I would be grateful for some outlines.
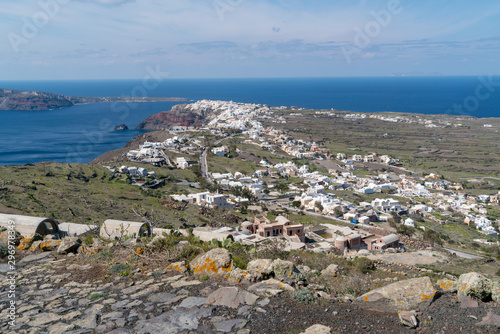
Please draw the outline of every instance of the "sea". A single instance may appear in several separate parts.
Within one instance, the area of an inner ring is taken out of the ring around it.
[[[292,106],[316,109],[333,109],[360,112],[395,112],[433,114],[467,115],[480,118],[500,117],[500,77],[481,76],[477,77],[361,77],[339,78],[287,78],[245,79],[161,79],[157,82],[145,82],[141,80],[121,80],[35,81],[0,81],[0,88],[41,91],[74,96],[93,96],[98,97],[119,96],[182,97],[194,101],[205,99],[266,104],[272,106]],[[0,165],[18,165],[48,161],[71,163],[88,163],[105,152],[122,147],[130,140],[145,131],[134,130],[139,122],[156,113],[170,109],[173,105],[186,102],[157,102],[153,103],[106,103],[79,105],[68,108],[44,111],[0,111]],[[114,127],[123,123],[130,128],[125,131],[114,131]]]

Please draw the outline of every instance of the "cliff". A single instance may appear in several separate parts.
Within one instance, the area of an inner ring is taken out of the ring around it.
[[[157,130],[168,129],[175,126],[199,127],[203,125],[208,111],[202,111],[194,109],[189,105],[183,104],[174,106],[170,111],[164,111],[148,117],[148,118],[140,123],[136,128],[136,130]]]

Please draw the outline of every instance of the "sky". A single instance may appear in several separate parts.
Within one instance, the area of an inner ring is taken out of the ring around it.
[[[500,1],[489,0],[212,0],[5,0],[0,8],[0,80],[117,79],[137,79],[145,77],[151,68],[158,69],[172,78],[319,77],[374,76],[500,75]]]

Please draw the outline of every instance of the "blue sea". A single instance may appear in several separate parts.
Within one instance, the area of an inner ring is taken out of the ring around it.
[[[142,80],[60,81],[0,81],[0,88],[41,91],[74,96],[130,96],[137,92],[153,97],[183,97],[195,101],[200,99],[227,100],[241,102],[266,104],[272,106],[293,106],[317,109],[333,109],[361,112],[378,112],[387,111],[412,113],[468,115],[478,117],[500,117],[500,77],[408,77],[318,78],[238,79],[165,79],[154,89],[150,86],[145,89]],[[143,132],[132,129],[141,121],[151,115],[171,108],[175,102],[160,102],[156,103],[109,103],[80,105],[68,108],[48,111],[0,111],[0,165],[26,164],[47,161],[78,163],[89,162],[106,151],[122,147],[132,138]],[[131,130],[114,132],[114,126],[125,123]]]

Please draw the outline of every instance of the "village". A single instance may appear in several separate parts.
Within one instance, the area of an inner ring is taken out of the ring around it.
[[[274,115],[274,111],[285,107],[275,109],[262,105],[203,100],[192,104],[190,108],[209,109],[217,112],[205,128],[197,129],[168,129],[173,136],[164,142],[146,142],[137,150],[128,151],[127,157],[131,162],[138,161],[155,165],[159,163],[182,169],[189,168],[199,163],[197,156],[206,149],[204,137],[196,134],[209,133],[221,138],[207,148],[211,156],[233,160],[231,149],[224,141],[236,134],[245,145],[253,145],[273,156],[280,158],[282,162],[273,164],[266,159],[259,160],[257,169],[247,176],[243,171],[222,173],[209,171],[207,162],[206,183],[216,190],[169,195],[172,200],[200,206],[217,207],[224,209],[265,206],[313,215],[318,215],[332,219],[332,224],[338,223],[350,225],[357,230],[376,227],[377,223],[397,220],[399,224],[412,228],[427,229],[417,221],[426,220],[445,225],[448,218],[459,214],[463,224],[475,228],[485,236],[476,242],[491,244],[498,243],[498,222],[489,218],[485,203],[498,206],[500,194],[471,196],[465,193],[461,184],[450,182],[434,172],[420,176],[404,168],[397,158],[372,152],[364,155],[339,152],[334,153],[317,143],[291,137],[286,133],[271,126],[265,127],[264,122],[286,122],[285,118]],[[375,175],[356,176],[356,170],[368,164],[373,164],[386,170]],[[350,192],[373,196],[371,201],[351,201],[338,194]],[[136,169],[132,166],[120,166],[118,171],[134,175],[151,176],[145,169]],[[333,163],[326,173],[313,169],[308,161],[328,161]],[[244,232],[249,231],[256,237],[268,237],[266,228],[253,226],[252,228],[240,227]],[[299,241],[286,235],[284,227],[271,230],[271,236],[284,235],[291,243]],[[308,238],[323,249],[328,247],[318,245],[326,241],[335,246],[333,238]],[[363,244],[363,248],[370,250],[369,242],[352,243],[348,240],[345,249]],[[176,157],[173,164],[168,157],[169,152],[184,153],[185,157]],[[230,193],[231,189],[245,189],[245,196],[236,196]],[[298,237],[303,244],[305,235],[303,230]],[[286,183],[290,178],[301,182]],[[304,165],[293,161],[306,161]],[[426,127],[430,122],[422,122]],[[347,118],[356,116],[346,114]],[[266,222],[270,226],[276,223]],[[231,128],[231,134],[226,133]],[[373,234],[364,239],[377,235]]]

